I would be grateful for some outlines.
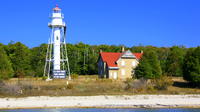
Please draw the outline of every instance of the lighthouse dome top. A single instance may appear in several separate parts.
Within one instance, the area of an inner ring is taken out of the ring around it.
[[[55,8],[53,8],[53,11],[60,11],[61,10],[58,6],[57,4]]]

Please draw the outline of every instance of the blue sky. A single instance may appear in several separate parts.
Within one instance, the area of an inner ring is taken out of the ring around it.
[[[93,45],[105,44],[112,45],[120,45],[122,44],[127,46],[148,45],[158,46],[159,47],[164,46],[183,45],[187,47],[194,47],[200,45],[200,0],[2,0],[0,8],[0,42],[6,44],[10,42],[11,40],[16,42],[19,41],[30,47],[38,46],[42,43],[47,43],[50,34],[50,30],[47,25],[50,21],[49,16],[53,7],[57,4],[61,7],[64,14],[68,29],[67,32],[67,41],[72,44],[82,42]]]

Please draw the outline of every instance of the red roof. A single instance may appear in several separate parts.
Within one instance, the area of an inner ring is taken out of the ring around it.
[[[137,59],[141,59],[141,58],[143,54],[144,53],[133,53],[133,55],[135,55]]]
[[[118,67],[116,61],[120,58],[123,53],[119,53],[107,52],[101,52],[100,55],[101,56],[103,61],[106,62],[109,67]],[[135,55],[137,59],[141,59],[142,55],[142,53],[133,53],[133,55]]]
[[[58,6],[57,4],[55,8],[52,9],[55,11],[60,11],[61,10]]]

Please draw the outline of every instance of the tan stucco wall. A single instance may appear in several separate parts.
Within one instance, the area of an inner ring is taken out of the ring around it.
[[[123,58],[120,58],[117,62],[119,68],[118,73],[118,79],[121,79],[132,78],[133,73],[134,75],[133,69],[136,68],[136,67],[138,64],[139,63],[137,59],[129,59],[125,58],[127,59]],[[133,67],[133,63],[134,61],[135,65]],[[124,65],[121,64],[124,63]],[[123,61],[125,62],[122,62]]]
[[[109,70],[109,79],[118,79],[118,70]]]

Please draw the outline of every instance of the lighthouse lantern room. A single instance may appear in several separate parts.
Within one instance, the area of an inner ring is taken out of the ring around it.
[[[68,59],[67,55],[66,38],[65,40],[66,32],[66,25],[64,21],[63,22],[64,16],[62,13],[60,8],[59,8],[57,4],[55,8],[53,8],[53,12],[51,16],[51,21],[48,25],[50,29],[51,27],[51,35],[49,39],[46,56],[46,61],[44,69],[44,76],[48,76],[48,79],[53,78],[65,78],[68,76],[69,79],[71,79],[70,76],[70,72]]]

